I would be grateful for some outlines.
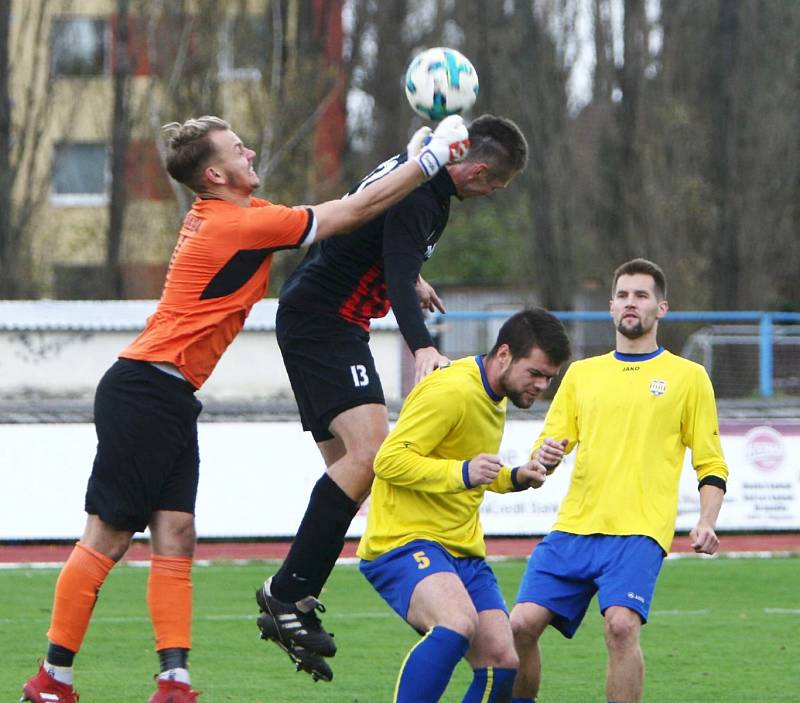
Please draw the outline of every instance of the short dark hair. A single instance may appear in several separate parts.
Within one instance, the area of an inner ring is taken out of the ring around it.
[[[643,258],[636,258],[622,264],[615,270],[612,283],[611,296],[614,297],[618,280],[622,275],[629,275],[642,274],[649,275],[654,279],[656,296],[658,300],[662,300],[666,299],[667,293],[667,284],[666,277],[661,267],[653,262]]]
[[[470,146],[466,161],[472,162],[484,161],[499,175],[507,176],[522,171],[526,167],[528,159],[528,144],[521,130],[512,120],[489,114],[484,114],[471,122],[468,126]]]
[[[167,141],[166,168],[171,177],[196,192],[204,189],[203,171],[215,153],[215,145],[209,137],[210,132],[227,130],[231,128],[228,122],[215,116],[204,116],[188,119],[182,124],[175,122],[164,125],[161,129],[166,133]]]
[[[571,355],[570,343],[563,324],[551,313],[541,308],[531,308],[516,313],[503,324],[499,332],[494,346],[489,353],[490,357],[494,357],[502,345],[508,345],[513,360],[528,356],[533,348],[541,349],[554,365],[562,365]]]

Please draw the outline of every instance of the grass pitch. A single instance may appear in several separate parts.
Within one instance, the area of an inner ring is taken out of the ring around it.
[[[646,676],[644,701],[651,703],[785,703],[797,701],[800,679],[800,558],[750,559],[724,557],[715,559],[689,558],[665,562],[648,625],[643,630]],[[305,674],[295,672],[288,658],[274,644],[259,641],[253,590],[276,568],[269,564],[233,565],[221,563],[196,567],[194,579],[195,606],[194,649],[190,660],[194,688],[203,691],[201,702],[281,703],[285,702],[376,703],[391,701],[398,666],[418,637],[383,602],[353,566],[337,566],[322,597],[329,610],[323,621],[336,635],[340,653],[331,661],[335,675],[333,683],[314,682]],[[115,568],[104,586],[82,650],[76,660],[76,686],[84,703],[143,703],[155,689],[152,678],[158,667],[144,598],[147,569],[123,565]],[[58,570],[21,568],[0,571],[0,701],[17,701],[23,681],[36,670],[36,658],[44,656],[52,593]],[[580,631],[570,642],[551,629],[543,640],[544,677],[540,703],[581,703],[604,700],[605,656],[601,620],[594,602]],[[512,603],[525,562],[518,560],[492,563],[508,601]],[[459,702],[472,676],[468,667],[461,663],[442,701]]]

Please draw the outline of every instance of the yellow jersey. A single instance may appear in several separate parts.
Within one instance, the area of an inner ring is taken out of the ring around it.
[[[482,453],[498,453],[506,418],[506,399],[497,397],[487,382],[481,357],[469,357],[455,361],[449,367],[438,369],[421,381],[407,397],[395,426],[383,443],[375,459],[375,475],[366,529],[357,552],[362,559],[371,560],[391,550],[418,539],[436,541],[454,556],[484,557],[487,553],[478,512],[486,490],[502,493],[515,490],[511,468],[504,466],[493,483],[469,488],[465,485],[465,462]]]
[[[560,507],[554,529],[576,534],[649,535],[668,553],[673,538],[677,511],[679,480],[687,447],[692,451],[692,463],[699,481],[712,476],[726,482],[728,473],[721,446],[713,387],[705,369],[700,365],[660,349],[649,355],[628,355],[615,352],[574,362],[569,367],[547,414],[543,429],[533,448],[532,454],[546,437],[569,440],[565,451],[570,452],[577,445],[577,454],[568,491]]]

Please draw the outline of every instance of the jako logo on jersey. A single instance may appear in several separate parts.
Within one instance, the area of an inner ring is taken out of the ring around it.
[[[640,370],[640,366],[626,366],[622,368],[623,372],[633,371],[637,371]]]
[[[436,247],[436,243],[427,246],[426,251],[424,256],[425,260],[428,260],[432,255]]]
[[[657,380],[655,379],[650,381],[650,391],[653,396],[658,397],[665,395],[667,385],[666,381],[662,380]]]

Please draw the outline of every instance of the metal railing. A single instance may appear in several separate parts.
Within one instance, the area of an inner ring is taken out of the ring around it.
[[[767,399],[774,395],[773,372],[774,350],[774,332],[773,328],[775,324],[800,324],[800,313],[765,311],[671,311],[660,322],[703,322],[758,323],[759,394]],[[473,321],[505,319],[519,310],[492,310],[490,311],[452,311],[445,314],[436,313],[429,318],[432,323],[459,321]],[[606,321],[610,320],[608,311],[552,311],[554,315],[564,322],[587,322]]]

